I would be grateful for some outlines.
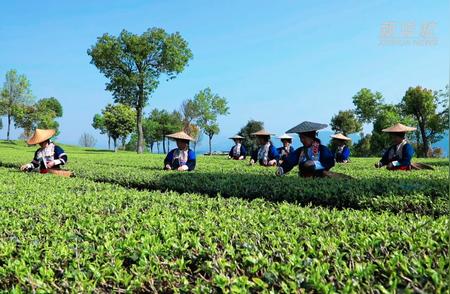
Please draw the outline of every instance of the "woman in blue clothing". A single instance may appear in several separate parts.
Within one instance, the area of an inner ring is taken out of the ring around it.
[[[295,150],[294,149],[291,144],[292,144],[292,137],[286,134],[281,135],[283,136],[278,137],[281,141],[283,146],[278,148],[277,149],[278,152],[280,156],[279,164],[280,164],[288,157],[289,153],[293,152]]]
[[[191,171],[195,169],[196,163],[196,156],[194,152],[189,148],[189,141],[193,141],[195,140],[184,132],[178,132],[173,134],[167,135],[166,137],[176,140],[177,148],[173,149],[167,155],[164,161],[164,170]]]
[[[231,139],[235,142],[235,144],[231,149],[229,152],[229,159],[240,160],[245,160],[247,152],[246,149],[242,143],[244,137],[243,137],[239,135],[236,135],[230,138]]]
[[[279,156],[278,152],[270,140],[271,133],[263,129],[257,132],[250,134],[257,137],[257,141],[259,146],[259,148],[253,152],[250,162],[250,166],[257,162],[263,166],[275,166],[278,164]]]
[[[408,142],[405,137],[407,132],[416,130],[416,128],[406,126],[398,123],[393,126],[382,130],[382,131],[390,134],[392,139],[393,145],[387,149],[382,158],[379,162],[375,164],[375,168],[380,168],[385,166],[389,170],[411,170],[411,160],[414,154],[414,150],[412,146]]]
[[[346,142],[351,140],[350,138],[340,133],[339,134],[335,134],[330,137],[336,142],[337,148],[334,154],[334,155],[336,162],[341,163],[348,163],[349,161],[350,153],[350,149],[346,144]]]
[[[67,163],[68,160],[67,155],[61,147],[54,144],[50,139],[55,135],[56,131],[52,129],[36,129],[33,135],[27,142],[28,145],[32,145],[39,144],[40,148],[35,152],[33,159],[30,163],[21,166],[20,170],[27,172],[35,171],[39,171],[42,173],[46,173],[50,171],[60,170],[61,166]]]
[[[292,170],[297,165],[299,169],[299,175],[302,177],[324,177],[327,173],[335,164],[334,158],[332,153],[326,146],[322,145],[320,141],[317,137],[317,131],[327,127],[327,125],[305,121],[287,131],[287,133],[298,133],[303,146],[291,153],[289,155],[285,161],[278,167],[276,175],[280,176]]]

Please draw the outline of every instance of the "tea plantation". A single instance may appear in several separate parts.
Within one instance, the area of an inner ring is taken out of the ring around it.
[[[390,172],[371,168],[376,159],[354,159],[351,164],[338,166],[333,170],[349,175],[353,179],[299,179],[295,172],[282,178],[275,177],[273,168],[252,167],[220,157],[199,157],[196,171],[192,173],[162,172],[162,155],[139,155],[123,152],[115,153],[66,147],[70,162],[66,167],[75,172],[76,178],[64,178],[51,175],[25,174],[17,171],[18,166],[31,160],[34,150],[17,143],[0,143],[0,292],[213,292],[303,292],[314,293],[355,292],[389,293],[393,292],[442,293],[448,291],[448,159],[423,161],[435,166],[435,171]]]

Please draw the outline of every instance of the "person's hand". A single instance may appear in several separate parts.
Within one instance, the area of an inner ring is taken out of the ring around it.
[[[183,165],[177,168],[179,169],[176,170],[181,171],[187,171],[188,170],[188,166],[187,165]]]
[[[47,162],[47,168],[51,168],[55,166],[55,162],[53,161],[49,161],[51,162]]]
[[[240,156],[239,159],[239,160],[243,160],[244,158],[244,156]]]
[[[25,172],[26,171],[27,171],[29,166],[27,165],[29,164],[24,164],[26,165],[22,165],[20,168],[20,170]]]
[[[269,166],[276,166],[277,165],[277,161],[274,159],[275,160],[270,160],[268,163]]]
[[[165,169],[167,170],[171,170],[171,166],[168,164],[166,164]]]
[[[381,162],[377,162],[379,163],[375,163],[374,167],[375,165],[375,168],[381,168],[382,166]]]
[[[231,159],[233,157],[229,156],[228,155],[228,159]]]
[[[394,164],[391,162],[387,165],[387,169],[389,169],[389,170],[394,168]]]
[[[249,163],[249,165],[253,165],[255,162],[252,158]]]

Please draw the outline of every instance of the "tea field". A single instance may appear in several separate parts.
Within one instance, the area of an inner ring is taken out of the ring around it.
[[[76,178],[64,178],[51,175],[25,174],[17,171],[18,166],[31,160],[35,149],[22,146],[18,143],[2,143],[0,147],[0,291],[15,292],[236,292],[379,293],[405,292],[428,293],[443,293],[448,291],[448,160],[426,160],[435,167],[436,171],[390,172],[371,168],[376,159],[354,159],[351,164],[338,166],[333,170],[349,175],[354,179],[299,179],[295,172],[283,178],[274,177],[274,168],[250,167],[243,162],[229,161],[222,157],[199,157],[196,171],[192,173],[162,172],[162,155],[140,155],[124,152],[114,153],[70,147],[65,148],[69,156],[68,168],[76,172]]]

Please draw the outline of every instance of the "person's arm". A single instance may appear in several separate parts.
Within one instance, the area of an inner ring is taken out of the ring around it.
[[[233,152],[234,146],[232,147],[231,148],[229,152],[229,157],[232,158],[233,158]]]
[[[190,171],[194,170],[196,165],[196,157],[195,153],[191,150],[189,150],[188,155],[188,160],[185,166],[187,166],[187,170]]]
[[[406,144],[405,144],[402,151],[402,160],[398,160],[399,166],[408,166],[411,164],[411,160],[414,154],[414,150],[410,143]]]
[[[257,161],[258,150],[256,150],[252,152],[250,163],[252,163],[253,160],[253,163],[256,163]]]
[[[383,155],[380,161],[379,162],[378,166],[381,167],[386,165],[389,164],[389,152],[391,148],[388,148]]]
[[[247,152],[247,151],[244,145],[241,145],[241,152],[240,156],[244,157],[242,158],[244,159],[246,158]]]
[[[301,148],[298,149],[290,153],[289,154],[287,157],[281,164],[277,169],[276,175],[280,176],[289,172],[298,164],[299,160],[300,152],[301,152]]]
[[[54,162],[53,166],[57,166],[66,164],[68,160],[67,154],[64,151],[61,147],[57,146],[55,146],[55,157],[56,159],[52,162]]]
[[[33,159],[30,163],[22,165],[20,168],[23,171],[31,171],[39,167],[39,159],[38,161],[37,156],[38,150],[37,150],[34,155]]]
[[[173,150],[169,152],[166,156],[164,160],[164,169],[171,169],[171,165],[173,158]]]
[[[335,165],[335,161],[334,157],[332,153],[326,146],[322,145],[321,144],[320,151],[320,161],[315,161],[315,169],[318,170],[324,170],[328,171],[330,169]]]
[[[349,159],[350,155],[350,148],[349,148],[346,146],[343,151],[342,156],[342,161],[347,161]]]
[[[277,161],[277,163],[280,158],[280,154],[276,148],[272,145],[271,146],[269,154],[269,159],[273,160],[273,159]]]

